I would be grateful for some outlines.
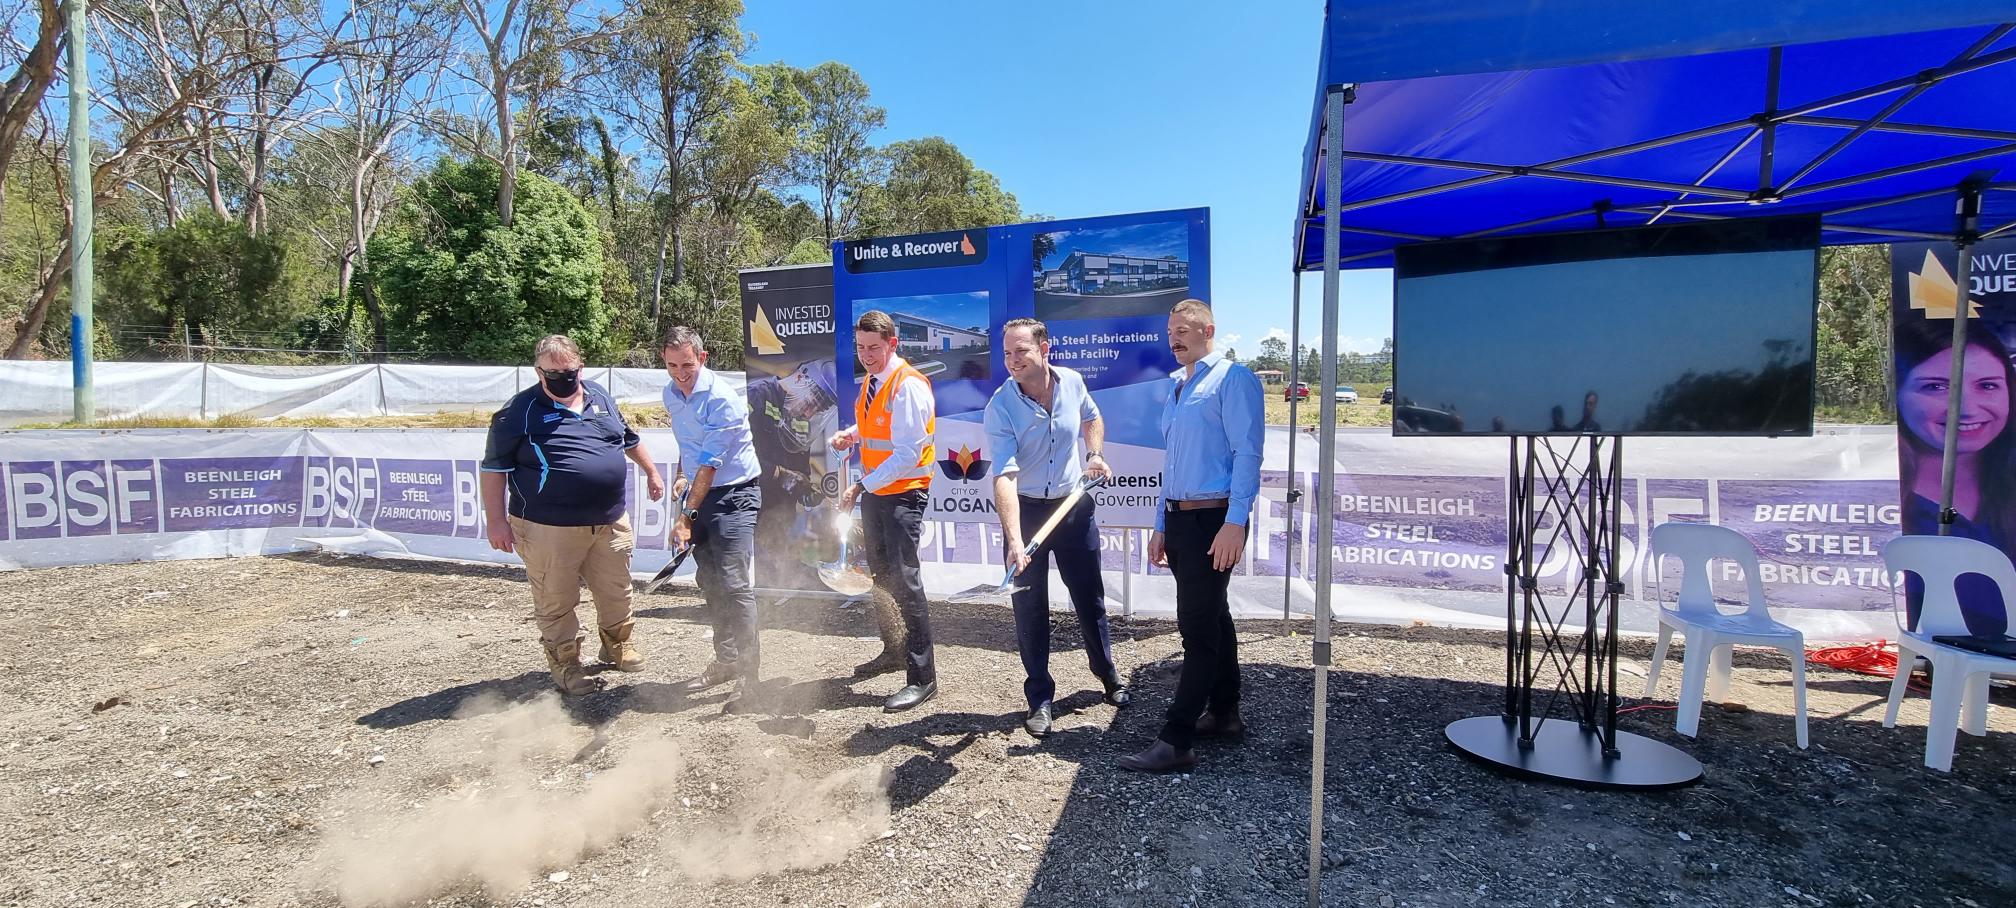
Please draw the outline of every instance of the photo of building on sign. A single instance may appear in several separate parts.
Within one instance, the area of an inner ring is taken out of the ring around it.
[[[860,314],[873,309],[887,312],[896,324],[899,353],[934,383],[949,379],[985,380],[989,373],[990,355],[988,293],[970,292],[856,300],[852,317],[857,320]]]
[[[1190,294],[1189,225],[1182,220],[1146,224],[1038,234],[1032,244],[1036,317],[1045,321],[1129,317],[1163,314]]]

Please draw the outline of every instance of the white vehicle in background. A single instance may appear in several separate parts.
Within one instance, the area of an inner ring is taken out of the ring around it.
[[[1339,386],[1334,393],[1334,401],[1337,403],[1345,403],[1356,404],[1359,400],[1359,396],[1354,388],[1347,386]]]

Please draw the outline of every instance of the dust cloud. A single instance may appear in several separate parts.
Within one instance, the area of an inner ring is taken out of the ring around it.
[[[890,828],[889,771],[881,765],[849,767],[824,776],[804,774],[767,752],[763,761],[741,754],[715,764],[745,767],[725,812],[671,823],[649,845],[632,838],[679,809],[678,789],[685,762],[677,745],[651,734],[619,746],[568,717],[557,696],[549,694],[516,706],[493,696],[472,701],[426,740],[418,757],[400,757],[374,771],[382,773],[333,806],[319,852],[306,870],[308,887],[333,894],[348,908],[404,905],[476,886],[497,900],[519,894],[551,869],[568,867],[629,837],[640,858],[660,855],[685,874],[699,881],[741,881],[773,873],[829,866]]]
[[[567,865],[637,831],[675,790],[682,766],[678,749],[667,740],[640,741],[617,754],[600,753],[602,740],[566,716],[557,697],[549,695],[511,708],[496,698],[479,699],[459,711],[453,726],[429,739],[419,760],[421,795],[401,792],[415,780],[391,777],[358,793],[332,825],[311,872],[346,905],[355,908],[403,904],[475,883],[495,898],[523,890],[545,868]]]
[[[807,778],[789,768],[772,763],[765,766],[759,778],[750,783],[725,815],[702,823],[695,832],[667,842],[667,853],[683,873],[703,881],[739,881],[782,871],[813,869],[837,863],[855,847],[881,835],[889,827],[888,771],[880,765],[847,768],[821,778]]]

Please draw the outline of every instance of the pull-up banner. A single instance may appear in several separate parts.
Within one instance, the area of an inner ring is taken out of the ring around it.
[[[936,455],[928,520],[995,523],[992,489],[997,452],[986,450],[982,421],[987,401],[1008,377],[1001,356],[1001,324],[1015,318],[1043,320],[1052,339],[1051,363],[1082,374],[1105,423],[1105,455],[1115,474],[1112,484],[1097,493],[1100,522],[1116,526],[1153,526],[1163,458],[1159,418],[1177,365],[1165,342],[1168,312],[1184,298],[1209,301],[1209,209],[1196,209],[1053,221],[835,243],[832,302],[837,328],[829,350],[841,378],[839,422],[853,423],[852,403],[864,378],[853,352],[853,326],[862,313],[879,309],[897,323],[899,353],[932,382],[937,410]]]
[[[817,526],[821,505],[837,496],[839,486],[833,465],[834,453],[826,442],[837,429],[838,402],[833,339],[839,328],[834,309],[832,266],[820,264],[746,270],[739,273],[745,327],[744,367],[753,444],[761,470],[759,478],[763,501],[757,524],[758,550],[766,554],[759,582],[767,590],[825,590],[811,565],[836,554],[823,554]]]
[[[2016,238],[1982,242],[1970,247],[1967,287],[1959,287],[1956,247],[1948,243],[1913,243],[1892,245],[1895,377],[1902,531],[1906,534],[1939,534],[1942,459],[1946,435],[1954,316],[1963,298],[1969,309],[1956,462],[1953,535],[1981,540],[2016,558],[2016,425],[2011,425],[2016,392]],[[1992,634],[2005,628],[1998,590],[1980,577],[1963,577],[1962,598],[1973,631]]]

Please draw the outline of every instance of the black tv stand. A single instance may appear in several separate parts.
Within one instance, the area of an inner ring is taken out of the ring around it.
[[[1617,729],[1617,610],[1624,585],[1618,562],[1622,527],[1621,437],[1596,435],[1542,436],[1513,437],[1509,460],[1505,698],[1501,714],[1463,719],[1446,726],[1445,737],[1463,754],[1507,774],[1597,789],[1654,790],[1682,787],[1701,779],[1700,763],[1675,747]],[[1556,547],[1567,547],[1569,581],[1558,593],[1542,590],[1540,568]]]

